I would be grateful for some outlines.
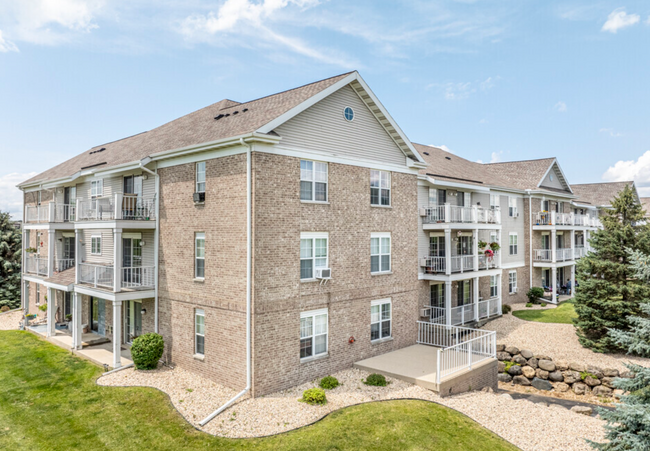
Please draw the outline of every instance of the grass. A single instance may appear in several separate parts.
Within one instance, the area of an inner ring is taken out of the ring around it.
[[[574,300],[569,300],[559,304],[555,309],[537,310],[522,310],[514,311],[512,314],[520,319],[545,323],[552,323],[573,324],[572,319],[577,317],[574,306]]]
[[[165,394],[154,389],[141,387],[122,388],[97,386],[95,380],[103,370],[27,332],[0,332],[0,449],[23,450],[58,450],[81,449],[106,450],[184,450],[207,449],[230,450],[442,450],[484,450],[497,451],[518,449],[459,413],[436,404],[423,401],[406,400],[371,403],[346,408],[333,413],[318,423],[295,431],[263,439],[227,439],[215,437],[198,431],[188,424],[172,406]]]

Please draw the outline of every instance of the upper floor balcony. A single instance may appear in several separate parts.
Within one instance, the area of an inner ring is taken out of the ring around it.
[[[155,288],[155,280],[156,266],[118,267],[116,272],[114,265],[107,265],[84,263],[78,265],[79,270],[78,279],[80,284],[86,285],[90,287],[103,289],[114,292],[118,292],[124,289],[129,290],[151,290]]]
[[[464,273],[499,268],[498,252],[489,257],[484,254],[474,255],[462,255],[446,257],[444,256],[431,256],[420,259],[420,265],[426,274],[451,274]]]
[[[62,204],[51,202],[45,205],[33,206],[25,206],[25,221],[27,224],[50,223],[57,223],[74,222],[76,218],[76,205]]]
[[[48,258],[46,257],[42,257],[37,254],[27,254],[25,257],[25,268],[23,269],[23,273],[46,277],[50,274]],[[55,260],[54,258],[52,272],[61,272],[74,267],[75,265],[75,258],[60,258]]]
[[[562,262],[574,260],[574,249],[568,248],[557,248],[555,251],[555,261],[553,258],[553,249],[534,249],[534,262]]]
[[[583,227],[598,228],[602,226],[600,220],[586,215],[571,213],[561,213],[553,211],[549,212],[543,211],[535,214],[533,220],[533,226],[556,226],[579,227]]]
[[[89,200],[77,200],[77,212],[76,221],[112,221],[117,220],[140,221],[148,221],[156,219],[155,196],[145,197],[134,195],[117,193],[112,196],[94,198]]]
[[[471,206],[457,206],[446,203],[443,205],[422,207],[419,211],[423,224],[428,225],[445,225],[452,224],[457,225],[461,224],[476,225],[501,225],[501,213],[498,208],[492,209],[487,209],[477,205]]]

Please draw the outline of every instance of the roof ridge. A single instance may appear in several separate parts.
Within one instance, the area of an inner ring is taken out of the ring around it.
[[[491,165],[503,164],[520,163],[534,161],[551,160],[555,160],[558,158],[554,157],[544,157],[546,158],[529,159],[519,160],[500,162],[486,163],[482,163],[480,164]]]
[[[587,183],[571,184],[571,186],[576,186],[595,185],[609,184],[620,183],[634,183],[634,180],[628,180],[624,181],[613,181],[599,182]]]

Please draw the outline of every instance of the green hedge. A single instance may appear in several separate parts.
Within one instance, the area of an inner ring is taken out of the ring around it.
[[[163,354],[164,348],[164,341],[161,335],[154,333],[147,333],[134,339],[131,349],[132,358],[137,369],[147,370],[156,369],[157,365]]]

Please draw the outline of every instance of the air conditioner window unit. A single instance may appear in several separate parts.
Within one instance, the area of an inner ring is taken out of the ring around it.
[[[331,279],[331,269],[329,268],[318,268],[316,269],[315,270],[315,277],[318,279]]]
[[[193,195],[193,201],[196,203],[205,201],[205,192],[195,192]]]

